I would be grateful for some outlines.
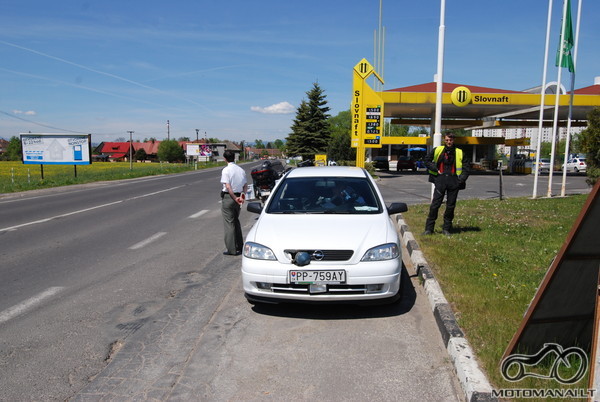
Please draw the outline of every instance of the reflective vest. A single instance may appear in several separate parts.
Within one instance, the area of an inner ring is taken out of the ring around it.
[[[455,159],[456,173],[459,177],[462,172],[462,166],[463,152],[460,148],[455,148]],[[434,153],[433,161],[437,166],[438,160],[443,151],[446,146],[442,145],[435,148]],[[429,174],[436,176],[439,175],[437,171],[428,170]]]

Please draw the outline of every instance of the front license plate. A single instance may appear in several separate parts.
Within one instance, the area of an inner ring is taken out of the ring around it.
[[[290,283],[301,284],[336,284],[345,283],[346,279],[346,270],[301,270],[291,270],[289,273],[289,279]]]

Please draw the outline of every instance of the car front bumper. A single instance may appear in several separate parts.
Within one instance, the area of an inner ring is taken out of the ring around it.
[[[301,268],[292,264],[283,264],[278,261],[272,261],[256,260],[243,257],[242,270],[243,287],[248,300],[267,302],[293,301],[300,302],[340,302],[363,301],[393,298],[399,294],[402,262],[400,257],[392,260],[372,262],[362,262],[353,265],[335,264],[311,264]],[[288,276],[288,271],[297,269],[314,270],[335,270],[344,269],[346,273],[346,282],[339,284],[329,284],[322,286],[311,286],[307,284],[298,284],[290,283]]]

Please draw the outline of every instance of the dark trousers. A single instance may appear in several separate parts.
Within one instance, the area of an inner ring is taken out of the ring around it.
[[[241,226],[239,218],[241,206],[227,194],[222,199],[222,214],[224,222],[224,240],[228,253],[235,254],[241,252],[243,247],[243,238]]]
[[[426,221],[425,230],[434,231],[435,222],[438,216],[438,211],[446,195],[446,207],[444,217],[443,230],[451,230],[457,198],[459,190],[459,184],[458,177],[454,175],[442,175],[444,174],[436,176],[434,184],[434,193],[431,204],[428,217]]]

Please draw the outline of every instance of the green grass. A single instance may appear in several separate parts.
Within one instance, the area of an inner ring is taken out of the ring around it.
[[[25,165],[20,162],[12,162],[0,161],[0,193],[7,193],[60,186],[93,182],[98,181],[116,180],[155,175],[178,173],[195,169],[194,165],[170,163],[134,163],[131,170],[129,162],[99,162],[88,165],[80,165],[76,167],[77,174],[76,178],[74,166],[70,165],[43,165],[43,180],[40,165]],[[198,169],[224,165],[224,163],[209,162],[211,163],[198,163]]]
[[[526,310],[552,261],[564,242],[588,195],[578,195],[565,198],[541,199],[474,200],[458,201],[454,226],[457,233],[449,237],[440,234],[444,205],[440,210],[437,226],[438,233],[432,236],[422,236],[429,205],[412,205],[403,217],[411,229],[454,311],[459,323],[488,376],[496,388],[543,388],[556,387],[561,384],[555,381],[526,379],[517,383],[509,383],[502,378],[499,367],[503,353],[519,326]],[[575,387],[586,388],[586,382],[582,379]]]

